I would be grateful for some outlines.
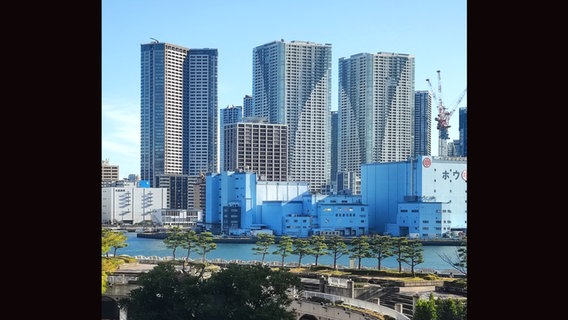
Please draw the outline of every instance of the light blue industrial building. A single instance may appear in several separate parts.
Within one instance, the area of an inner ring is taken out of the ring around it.
[[[420,156],[411,160],[400,162],[366,164],[362,165],[361,189],[362,203],[367,204],[369,212],[369,233],[386,233],[396,236],[404,236],[426,238],[444,237],[459,232],[467,233],[467,157],[446,157]]]
[[[312,228],[313,234],[320,235],[336,235],[349,237],[350,236],[359,236],[364,234],[368,234],[368,206],[362,203],[360,195],[356,196],[339,195],[337,196],[328,196],[319,201],[315,202],[316,213],[315,222]]]
[[[294,237],[307,237],[313,235],[359,236],[365,234],[375,233],[426,239],[455,236],[467,232],[467,157],[447,157],[419,156],[406,161],[368,164],[361,165],[361,195],[335,195],[311,194],[307,182],[289,181],[258,181],[256,173],[227,171],[207,174],[206,189],[206,228],[217,234],[238,235],[251,235],[260,230],[278,235],[288,235]]]
[[[361,196],[340,196],[316,195],[310,193],[307,182],[289,181],[258,181],[256,173],[245,172],[224,171],[220,173],[208,173],[206,179],[206,229],[216,234],[239,235],[251,235],[259,230],[268,231],[276,235],[286,235],[294,237],[307,237],[313,234],[352,236],[357,236],[368,233],[367,206],[361,203]]]

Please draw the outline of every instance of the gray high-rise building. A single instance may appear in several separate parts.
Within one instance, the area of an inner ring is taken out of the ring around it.
[[[244,111],[243,109],[244,115],[243,113],[244,117],[249,117],[253,115],[252,111],[253,105],[253,97],[250,95],[245,95],[243,99],[243,105]]]
[[[187,150],[187,155],[188,161],[184,169],[184,173],[194,177],[198,177],[203,174],[210,172],[217,172],[218,162],[217,154],[218,142],[217,136],[218,130],[218,94],[217,90],[218,84],[218,53],[217,49],[190,49],[188,55],[188,82],[189,91],[186,126],[184,129],[184,135],[188,134],[185,143],[185,150]]]
[[[254,172],[259,180],[268,181],[287,181],[287,126],[282,124],[272,124],[268,123],[262,118],[247,117],[241,122],[224,125],[225,147],[225,161],[224,165],[225,171],[239,171]]]
[[[338,162],[338,156],[339,156],[338,152],[339,130],[339,124],[338,120],[339,118],[338,111],[331,111],[331,178],[332,192],[337,195],[337,184]]]
[[[194,207],[188,203],[188,191],[190,187],[189,176],[185,175],[175,175],[166,174],[162,175],[157,175],[155,179],[157,182],[157,188],[166,188],[168,197],[168,209],[183,209],[188,210]]]
[[[229,124],[236,123],[241,121],[243,117],[243,106],[238,106],[231,105],[221,110],[220,119],[220,171],[226,171],[229,169],[224,168],[225,159],[225,154],[224,125]]]
[[[141,179],[150,181],[152,188],[157,185],[156,176],[167,174],[182,174],[198,177],[200,172],[216,172],[217,162],[217,49],[190,49],[177,45],[155,41],[141,45],[141,152],[140,160]]]
[[[432,138],[431,131],[432,101],[432,97],[428,90],[424,91],[415,91],[414,118],[413,149],[412,156],[431,155],[431,142]]]
[[[339,165],[338,172],[352,180],[341,184],[350,186],[352,194],[360,194],[360,177],[362,164],[404,161],[408,160],[411,153],[412,145],[414,101],[414,56],[408,54],[380,52],[374,54],[362,53],[339,59],[339,102],[338,107],[340,128],[339,153]]]
[[[253,116],[266,118],[270,123],[288,124],[288,180],[308,182],[311,193],[319,193],[327,188],[330,182],[331,158],[330,154],[331,140],[330,120],[331,102],[331,65],[332,49],[331,44],[318,44],[312,42],[279,40],[253,48]]]
[[[148,44],[141,44],[141,156],[140,160],[141,170],[141,179],[150,181],[151,187],[156,187],[155,176],[165,174],[183,174],[183,113],[188,91],[184,78],[187,73],[186,57],[189,49],[179,46],[166,43],[153,42]]]
[[[467,107],[462,107],[464,108],[459,108],[459,142],[460,140],[459,147],[459,156],[463,157],[467,157]]]

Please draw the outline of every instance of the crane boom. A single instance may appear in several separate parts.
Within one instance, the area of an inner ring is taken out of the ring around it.
[[[442,89],[441,78],[441,74],[440,70],[437,70],[438,86],[438,100],[439,106],[441,106],[445,108],[443,105],[442,96]]]
[[[430,79],[426,79],[427,82],[429,87],[429,91],[435,101],[437,101],[437,96],[434,91],[432,85],[430,81]]]
[[[434,92],[432,85],[429,79],[425,79],[428,84],[430,93],[432,97],[437,103],[438,114],[436,115],[435,120],[437,122],[437,126],[436,126],[439,131],[439,156],[447,156],[447,140],[449,139],[448,128],[450,128],[449,120],[457,107],[462,100],[466,93],[467,88],[462,92],[456,102],[451,111],[447,110],[443,102],[442,95],[441,72],[437,70],[438,85],[437,92],[438,93]]]
[[[467,90],[467,87],[461,94],[457,100],[457,101],[452,109],[449,113],[450,117],[452,115],[465,95]]]

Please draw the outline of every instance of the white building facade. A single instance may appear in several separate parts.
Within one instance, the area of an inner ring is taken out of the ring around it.
[[[331,131],[330,126],[332,49],[331,44],[320,44],[303,41],[289,41],[279,40],[253,48],[253,116],[266,118],[269,123],[288,124],[288,181],[304,181],[309,183],[310,191],[316,193],[326,190],[330,183],[331,161]]]
[[[141,45],[141,98],[140,159],[141,179],[150,181],[152,188],[157,186],[156,176],[166,174],[184,174],[197,178],[201,172],[216,172],[218,164],[217,152],[218,116],[217,81],[217,49],[190,49],[178,45],[154,41],[150,43]]]
[[[398,53],[379,52],[377,53],[360,53],[347,58],[339,58],[339,95],[338,99],[339,125],[339,155],[338,172],[343,173],[342,177],[351,181],[338,182],[339,185],[348,186],[352,189],[345,193],[355,195],[360,193],[359,185],[353,182],[360,180],[362,163],[393,162],[406,160],[411,154],[412,144],[414,109],[414,89],[415,59],[413,55]]]
[[[173,209],[156,209],[158,210],[153,210],[151,215],[152,221],[155,225],[166,227],[177,227],[189,229],[196,229],[198,222],[202,222],[202,212],[197,210]]]
[[[188,88],[186,80],[188,71],[186,59],[189,49],[184,47],[168,43],[153,42],[141,45],[141,94],[140,161],[141,179],[150,181],[152,187],[156,187],[155,176],[161,174],[183,174],[184,155],[183,144],[184,111],[187,107]]]
[[[168,204],[167,188],[142,188],[131,186],[125,186],[123,187],[109,187],[101,188],[102,192],[101,220],[102,224],[130,224],[139,223],[145,221],[152,221],[152,211],[160,209],[167,208]]]
[[[362,178],[361,187],[362,202],[369,205],[369,231],[373,233],[389,233],[396,235],[407,233],[417,233],[423,238],[441,236],[451,230],[467,231],[467,158],[461,157],[448,157],[420,156],[411,160],[400,162],[365,164],[361,167]]]

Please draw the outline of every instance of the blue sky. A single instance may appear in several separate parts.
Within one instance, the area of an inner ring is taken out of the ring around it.
[[[360,53],[393,52],[415,55],[415,90],[428,90],[427,77],[437,91],[437,70],[441,70],[442,98],[448,108],[452,108],[467,85],[467,0],[354,0],[346,1],[324,0],[141,0],[102,0],[102,67],[101,71],[102,99],[102,118],[101,156],[112,164],[120,166],[120,179],[132,173],[139,174],[140,94],[140,45],[151,42],[152,38],[190,48],[218,48],[218,105],[220,109],[232,105],[242,105],[243,95],[252,94],[252,51],[254,47],[280,39],[332,44],[332,110],[337,110],[338,59]],[[450,120],[450,139],[459,139],[457,110]],[[438,132],[432,119],[432,155],[438,155]],[[458,106],[467,106],[467,94]],[[433,117],[437,111],[433,108]]]

